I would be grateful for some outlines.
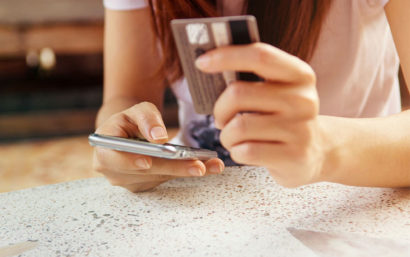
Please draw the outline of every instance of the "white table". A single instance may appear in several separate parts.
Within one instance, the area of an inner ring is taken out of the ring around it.
[[[403,190],[371,188],[356,188],[324,183],[302,187],[297,189],[285,189],[275,183],[265,169],[248,167],[226,169],[223,175],[200,178],[181,179],[168,182],[149,192],[133,194],[121,188],[111,186],[102,178],[84,180],[0,194],[0,247],[20,242],[36,241],[37,245],[34,249],[24,252],[21,256],[286,256],[316,256],[285,229],[289,227],[328,232],[345,232],[374,237],[380,237],[410,241],[410,190]]]

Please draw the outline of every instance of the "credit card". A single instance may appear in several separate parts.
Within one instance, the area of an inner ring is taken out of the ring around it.
[[[173,33],[183,71],[188,83],[189,90],[192,97],[194,107],[196,112],[200,114],[212,114],[214,105],[219,96],[230,82],[237,80],[252,81],[261,81],[259,77],[252,73],[238,72],[229,71],[222,73],[212,74],[204,73],[197,69],[194,64],[196,59],[201,55],[210,50],[219,47],[229,45],[239,45],[248,44],[260,41],[257,25],[256,18],[250,15],[235,16],[189,19],[176,19],[171,22],[171,26]]]

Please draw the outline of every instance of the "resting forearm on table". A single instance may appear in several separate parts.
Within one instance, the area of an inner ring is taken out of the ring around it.
[[[399,114],[382,118],[354,119],[325,116],[320,116],[319,118],[324,134],[323,140],[328,152],[326,158],[322,171],[322,178],[326,181],[358,186],[405,187],[410,186],[410,112],[406,111]]]

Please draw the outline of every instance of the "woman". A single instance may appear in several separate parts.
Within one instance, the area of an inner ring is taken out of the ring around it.
[[[410,2],[398,0],[264,0],[235,1],[177,0],[145,1],[141,0],[105,0],[106,13],[104,102],[97,118],[97,133],[123,137],[143,137],[152,142],[163,143],[169,139],[160,114],[166,79],[178,98],[181,129],[176,141],[189,145],[204,147],[206,142],[213,148],[221,148],[220,143],[228,150],[233,161],[247,165],[265,166],[277,182],[288,187],[323,181],[342,183],[347,185],[397,187],[410,186],[410,112],[401,112],[397,78],[398,62],[395,46],[399,55],[405,77],[410,80],[410,14]],[[196,67],[204,72],[219,72],[229,70],[253,72],[265,79],[263,83],[238,81],[230,84],[217,101],[212,118],[192,113],[192,103],[180,68],[168,25],[171,18],[203,17],[219,15],[237,15],[246,13],[257,16],[263,42],[269,42],[225,47],[208,52],[197,59]],[[166,160],[96,148],[93,167],[105,174],[112,184],[122,186],[133,192],[147,190],[173,178],[221,173],[225,167],[221,159],[213,159],[206,162]],[[210,144],[209,138],[220,138]],[[226,157],[221,150],[220,158]],[[226,164],[232,164],[227,157]]]

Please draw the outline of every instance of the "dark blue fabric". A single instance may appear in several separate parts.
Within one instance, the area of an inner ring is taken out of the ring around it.
[[[215,151],[218,153],[218,157],[224,162],[226,166],[236,166],[241,165],[234,162],[231,158],[228,150],[224,148],[221,144],[219,139],[220,135],[220,130],[214,127],[214,121],[213,116],[209,115],[205,119],[201,120],[195,120],[190,123],[188,127],[189,132],[191,137],[198,143],[198,147]]]

